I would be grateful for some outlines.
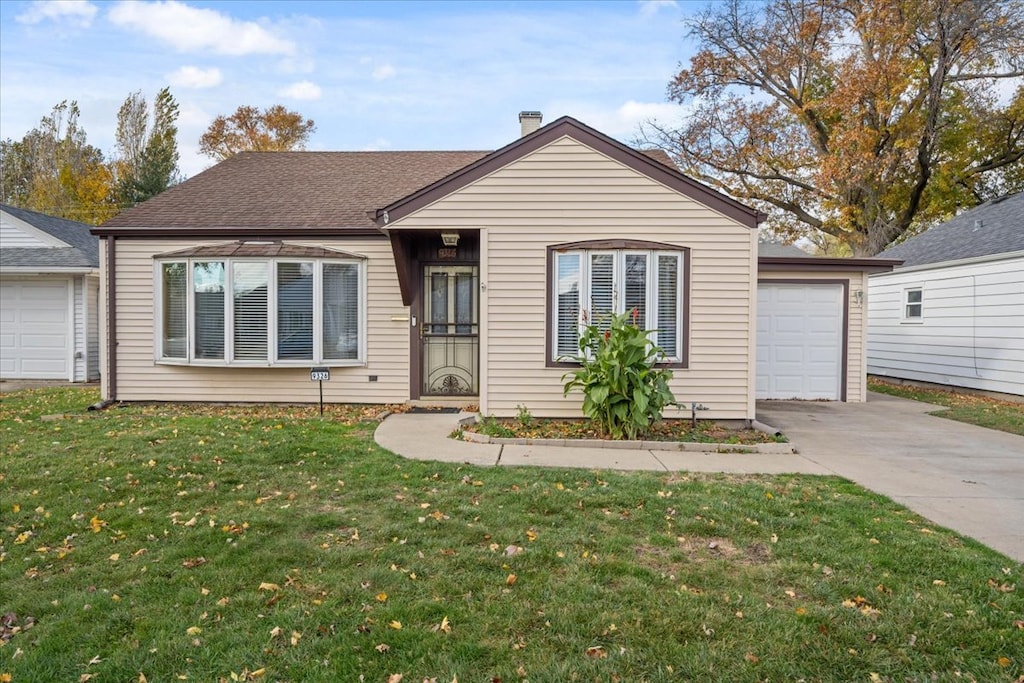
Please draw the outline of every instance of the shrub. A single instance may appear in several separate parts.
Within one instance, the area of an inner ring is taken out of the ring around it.
[[[580,354],[572,359],[580,364],[580,368],[563,376],[564,396],[574,389],[580,389],[584,395],[582,410],[588,418],[598,421],[602,433],[617,439],[625,438],[632,439],[645,432],[652,422],[659,420],[665,407],[676,403],[668,384],[673,374],[669,369],[655,367],[661,352],[651,341],[647,332],[629,322],[629,314],[612,315],[608,328],[604,329],[594,324],[587,325],[580,339]]]

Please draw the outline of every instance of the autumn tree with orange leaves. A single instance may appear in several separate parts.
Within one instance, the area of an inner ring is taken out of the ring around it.
[[[217,116],[200,139],[199,146],[201,152],[220,161],[224,160],[241,151],[284,151],[304,149],[309,137],[316,129],[314,121],[286,108],[282,105],[274,105],[262,110],[252,106],[242,105],[230,116]]]
[[[644,137],[671,152],[684,172],[768,213],[770,231],[789,240],[811,234],[846,245],[854,255],[874,255],[905,234],[993,197],[1024,189],[1024,0],[771,0],[761,3],[729,0],[713,4],[691,22],[691,33],[700,49],[669,85],[669,99],[685,106],[687,113],[679,129],[654,122],[644,127]]]

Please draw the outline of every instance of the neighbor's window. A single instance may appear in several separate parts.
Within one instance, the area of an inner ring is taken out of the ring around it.
[[[615,249],[601,250],[576,249],[555,252],[553,261],[552,342],[552,361],[563,361],[579,353],[579,341],[583,328],[588,324],[608,327],[610,315],[635,311],[636,325],[652,331],[651,340],[662,349],[665,362],[681,362],[684,356],[682,322],[685,251]]]
[[[923,305],[923,291],[919,286],[914,288],[909,288],[904,290],[904,300],[903,317],[904,321],[917,322],[922,321]]]
[[[365,337],[363,307],[365,292],[362,260],[322,259],[303,260],[218,258],[158,261],[158,359],[199,364],[273,365],[278,364],[307,365],[312,363],[353,364],[362,362]]]

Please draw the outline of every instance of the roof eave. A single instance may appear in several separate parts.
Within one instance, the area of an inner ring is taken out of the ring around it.
[[[273,227],[236,227],[228,226],[206,227],[155,227],[129,226],[115,227],[100,226],[92,229],[92,233],[101,238],[113,237],[150,238],[238,238],[242,237],[281,238],[291,239],[309,237],[351,238],[356,237],[387,237],[380,228],[372,226],[348,227],[329,226]]]
[[[758,272],[765,272],[796,270],[857,271],[872,273],[890,272],[897,266],[904,262],[899,259],[870,258],[842,258],[810,256],[806,257],[758,257]]]
[[[928,263],[909,265],[900,267],[894,271],[894,274],[961,266],[1012,259],[1019,258],[1024,258],[1024,250],[1011,251],[953,260],[939,261]]]

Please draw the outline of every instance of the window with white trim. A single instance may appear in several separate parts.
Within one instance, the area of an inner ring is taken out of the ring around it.
[[[156,262],[157,303],[156,358],[161,361],[202,365],[359,365],[365,359],[365,267],[362,259],[246,258],[170,258]]]
[[[611,314],[635,313],[635,325],[651,331],[651,341],[661,349],[665,362],[680,362],[683,358],[683,292],[685,251],[614,249],[578,250],[555,251],[553,264],[552,339],[551,358],[555,361],[564,361],[579,354],[579,339],[586,324],[608,327]]]
[[[923,319],[923,291],[921,287],[913,287],[904,290],[903,314],[903,320],[906,322],[921,322]]]

